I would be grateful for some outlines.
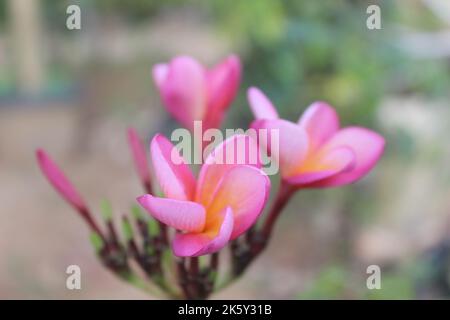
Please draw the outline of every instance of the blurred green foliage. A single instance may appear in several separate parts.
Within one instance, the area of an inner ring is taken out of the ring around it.
[[[366,25],[366,8],[372,1],[329,0],[321,1],[273,1],[269,0],[249,1],[232,1],[220,0],[212,2],[213,11],[223,29],[244,52],[245,72],[245,87],[255,85],[264,89],[279,107],[281,115],[293,119],[297,118],[303,109],[316,100],[326,100],[337,108],[340,114],[346,122],[371,125],[376,107],[385,94],[410,92],[439,95],[446,94],[450,89],[449,68],[445,61],[422,61],[418,62],[396,46],[396,40],[392,31],[396,24],[412,22],[401,14],[404,6],[394,1],[379,2],[382,14],[382,30],[367,30]],[[417,20],[421,28],[439,25],[434,18],[419,6],[410,5],[408,10],[423,18]]]
[[[442,60],[423,60],[419,62],[398,47],[395,28],[400,25],[407,26],[420,30],[436,30],[442,25],[419,1],[411,1],[407,7],[400,1],[389,0],[376,2],[381,8],[382,30],[368,30],[366,26],[367,8],[374,1],[336,0],[310,1],[290,0],[281,1],[267,0],[217,0],[213,1],[195,0],[134,0],[130,1],[110,0],[63,0],[59,1],[41,0],[46,23],[50,28],[67,34],[64,21],[67,15],[61,14],[69,4],[79,4],[85,14],[101,16],[113,16],[133,25],[149,21],[154,17],[164,12],[187,9],[196,13],[199,18],[210,22],[211,28],[219,30],[231,41],[243,60],[245,68],[243,88],[254,85],[262,88],[277,105],[282,116],[295,120],[309,104],[316,100],[324,100],[335,106],[345,123],[373,126],[374,112],[382,97],[390,93],[421,93],[432,96],[447,95],[450,87],[449,66]],[[230,119],[236,125],[247,124],[251,117],[248,113],[244,115],[234,107]],[[245,93],[242,89],[237,104],[245,105]],[[3,4],[0,8],[0,16],[5,12]]]
[[[7,11],[6,13],[7,8],[6,5],[6,1],[0,1],[0,29],[1,31],[4,27],[6,20]]]
[[[78,5],[82,8],[83,16],[87,12],[100,16],[113,16],[121,19],[131,25],[136,25],[143,22],[147,22],[155,15],[167,8],[177,7],[181,5],[185,2],[189,3],[192,1],[176,0],[168,0],[164,1],[152,0],[131,0],[127,1],[119,0],[61,0],[57,1],[51,0],[41,0],[43,5],[45,19],[53,27],[57,27],[61,31],[67,31],[65,25],[66,15],[62,14],[68,6],[73,4]]]
[[[416,296],[415,288],[416,274],[407,269],[381,271],[381,289],[368,289],[366,285],[366,280],[369,275],[362,274],[357,278],[357,272],[351,271],[342,264],[331,264],[320,271],[313,282],[302,292],[297,295],[297,298],[302,299],[366,299],[375,300],[398,299],[414,299]]]
[[[347,283],[346,283],[349,279],[349,275],[343,267],[339,265],[332,265],[323,269],[317,276],[313,283],[303,292],[298,295],[297,298],[302,299],[335,299],[342,298],[345,294],[346,289],[347,291]]]
[[[382,276],[382,284],[380,289],[367,290],[365,298],[373,300],[381,300],[404,299],[414,299],[415,297],[413,278],[412,279],[409,275],[405,275],[400,273],[393,273]]]

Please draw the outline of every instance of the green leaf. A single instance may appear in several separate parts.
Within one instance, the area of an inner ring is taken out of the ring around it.
[[[128,241],[132,239],[133,239],[133,230],[131,225],[128,219],[123,219],[122,222],[122,231],[124,236],[127,242]]]
[[[104,244],[102,239],[100,235],[98,233],[94,232],[90,234],[90,241],[92,245],[97,253],[102,249]]]
[[[138,205],[133,205],[131,209],[131,212],[134,218],[138,220],[145,220],[144,215],[143,215],[141,210]]]
[[[217,278],[218,274],[218,272],[216,271],[211,271],[209,274],[209,280],[214,284]]]
[[[155,249],[154,247],[150,245],[151,246],[147,246],[146,249],[146,253],[151,256],[155,254]]]
[[[156,220],[150,217],[145,216],[142,212],[142,211],[137,205],[133,205],[131,209],[132,214],[135,219],[143,221],[147,223],[148,229],[149,234],[153,236],[157,235],[160,233],[160,229],[159,224]]]
[[[204,256],[200,256],[199,259],[199,265],[201,269],[206,268],[208,266],[210,259],[210,257],[205,255]]]
[[[159,234],[160,232],[160,228],[158,223],[155,219],[151,218],[149,219],[148,220],[148,231],[150,235],[154,236]]]
[[[101,212],[102,216],[105,221],[108,221],[112,219],[113,212],[112,207],[109,201],[105,199],[101,201]]]

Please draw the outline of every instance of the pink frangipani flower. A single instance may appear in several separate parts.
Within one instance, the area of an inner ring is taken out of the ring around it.
[[[178,56],[173,59],[167,64],[158,64],[153,67],[153,79],[160,93],[162,102],[173,117],[186,128],[193,131],[193,121],[202,121],[203,129],[216,128],[220,127],[225,111],[229,106],[236,94],[239,85],[241,74],[241,66],[238,56],[231,55],[218,65],[211,69],[207,69],[194,59],[188,56]]]
[[[368,129],[355,126],[340,128],[339,119],[335,110],[325,102],[316,102],[307,108],[296,124],[279,118],[276,110],[268,98],[258,88],[249,88],[248,93],[248,101],[256,119],[252,124],[252,128],[259,129],[263,128],[280,130],[279,153],[278,157],[282,179],[288,184],[297,187],[334,187],[352,183],[362,178],[374,167],[384,151],[385,141],[381,135]],[[260,143],[267,146],[267,138],[262,138]]]
[[[157,180],[166,198],[155,197],[149,194],[139,197],[138,202],[157,220],[180,231],[176,234],[172,244],[172,248],[175,255],[184,257],[191,256],[198,256],[216,252],[222,248],[230,241],[238,237],[253,225],[262,211],[268,197],[270,186],[270,181],[267,176],[260,168],[260,163],[251,164],[247,161],[237,161],[238,158],[243,159],[241,152],[247,153],[257,149],[256,141],[245,135],[236,135],[226,140],[215,148],[209,155],[202,166],[197,180],[172,143],[162,135],[158,134],[153,139],[151,143],[151,156]]]

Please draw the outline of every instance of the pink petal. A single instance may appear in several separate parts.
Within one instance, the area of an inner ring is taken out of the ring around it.
[[[234,55],[231,55],[224,61],[215,67],[210,71],[207,72],[208,100],[208,106],[207,115],[205,119],[205,128],[218,128],[222,119],[223,111],[229,106],[236,95],[240,81],[241,73],[241,65],[238,57]]]
[[[166,197],[179,200],[189,200],[193,199],[196,184],[195,179],[191,171],[178,151],[167,138],[160,134],[157,134],[153,139],[151,143],[151,156],[155,174],[160,186]]]
[[[318,157],[316,157],[312,160],[314,163],[312,168],[286,179],[287,182],[294,185],[303,185],[324,179],[333,176],[342,172],[346,172],[354,168],[356,156],[351,148],[347,147],[338,147],[323,154]]]
[[[282,119],[268,120],[260,119],[262,120],[255,120],[250,126],[260,132],[260,130],[265,129],[267,134],[258,134],[260,144],[264,148],[268,148],[272,156],[279,161],[281,175],[284,177],[289,177],[297,172],[308,151],[308,138],[306,132],[298,125]],[[278,148],[271,143],[272,140],[271,135],[275,133],[278,133]]]
[[[138,197],[137,200],[141,206],[147,210],[154,218],[167,225],[182,231],[194,232],[198,232],[202,231],[205,225],[206,214],[203,206],[197,203],[189,201],[173,200],[173,199],[153,197],[154,196],[148,194]]]
[[[167,79],[167,77],[169,70],[169,66],[166,64],[156,64],[152,69],[152,73],[153,79],[156,85],[159,90],[163,90],[162,89]]]
[[[255,119],[278,119],[278,115],[276,110],[271,102],[263,92],[259,89],[255,87],[250,87],[247,92],[247,96],[250,107],[254,115]]]
[[[339,130],[339,119],[337,113],[331,106],[324,102],[315,102],[308,107],[299,120],[299,125],[307,131],[310,141],[310,147],[316,149],[320,147],[328,139]]]
[[[234,214],[234,226],[231,239],[234,239],[249,229],[256,221],[263,209],[268,197],[270,189],[270,181],[266,174],[261,170],[257,168],[245,165],[241,165],[230,169],[222,179],[218,188],[214,194],[213,199],[210,205],[207,209],[208,217],[213,216],[218,212],[222,211],[227,207],[231,207]]]
[[[210,203],[214,191],[218,186],[220,179],[224,176],[226,172],[237,165],[245,164],[255,166],[259,168],[261,167],[261,162],[259,150],[256,140],[249,136],[240,134],[232,136],[217,146],[207,157],[200,171],[198,180],[196,196],[196,201],[201,203],[206,206]]]
[[[226,245],[230,239],[233,228],[234,220],[231,208],[227,208],[219,215],[222,217],[217,226],[218,226],[217,230],[208,230],[202,233],[188,233],[184,234],[176,233],[172,246],[174,254],[180,257],[199,256],[213,253],[218,251]]]
[[[84,201],[77,191],[71,183],[65,176],[64,174],[59,168],[45,152],[39,148],[36,152],[37,159],[41,170],[47,179],[66,201],[78,210],[81,211],[85,211],[87,207],[86,206]]]
[[[203,120],[207,106],[207,92],[205,71],[202,66],[195,60],[186,56],[175,57],[170,64],[166,80],[161,89],[162,99],[164,104],[175,119],[188,129],[193,130],[193,120]]]
[[[352,149],[355,154],[356,159],[354,168],[348,172],[344,172],[324,180],[318,182],[313,186],[324,187],[339,186],[355,182],[360,179],[370,171],[376,164],[380,158],[384,150],[385,144],[384,138],[376,132],[360,127],[348,127],[339,131],[327,142],[324,148],[335,148],[341,146],[346,146]]]
[[[150,177],[147,159],[146,152],[144,147],[135,129],[133,128],[129,128],[127,134],[128,132],[128,142],[131,149],[132,154],[135,166],[139,176],[142,181],[146,183],[150,184]]]

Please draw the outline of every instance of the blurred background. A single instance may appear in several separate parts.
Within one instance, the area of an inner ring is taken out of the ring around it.
[[[109,199],[118,213],[126,211],[142,191],[134,171],[126,142],[125,131],[128,126],[135,126],[147,142],[156,131],[169,132],[177,126],[163,109],[151,78],[151,66],[179,54],[188,54],[211,66],[233,52],[241,57],[243,64],[243,81],[237,98],[231,107],[224,127],[246,128],[252,119],[245,97],[246,88],[251,85],[261,87],[277,106],[282,117],[295,120],[310,103],[318,99],[327,101],[337,108],[343,125],[361,124],[381,132],[387,139],[386,153],[374,171],[355,185],[335,189],[302,191],[298,193],[281,218],[269,248],[238,282],[212,298],[266,298],[281,299],[330,298],[369,299],[450,298],[450,145],[447,138],[450,131],[450,3],[446,0],[387,0],[381,1],[329,0],[321,1],[223,0],[209,1],[93,0],[0,0],[0,298],[42,299],[119,298],[148,299],[147,295],[119,280],[102,268],[89,243],[87,228],[81,220],[58,196],[43,178],[35,162],[34,149],[42,146],[66,171],[94,210],[98,210],[102,199]],[[82,271],[82,290],[68,291],[65,286],[66,269],[69,264],[78,264]],[[380,265],[382,272],[382,290],[368,290],[366,286],[366,268],[372,264]],[[366,8],[371,4],[380,5],[382,30],[368,30]],[[81,7],[81,30],[68,30],[66,9],[72,3]]]

